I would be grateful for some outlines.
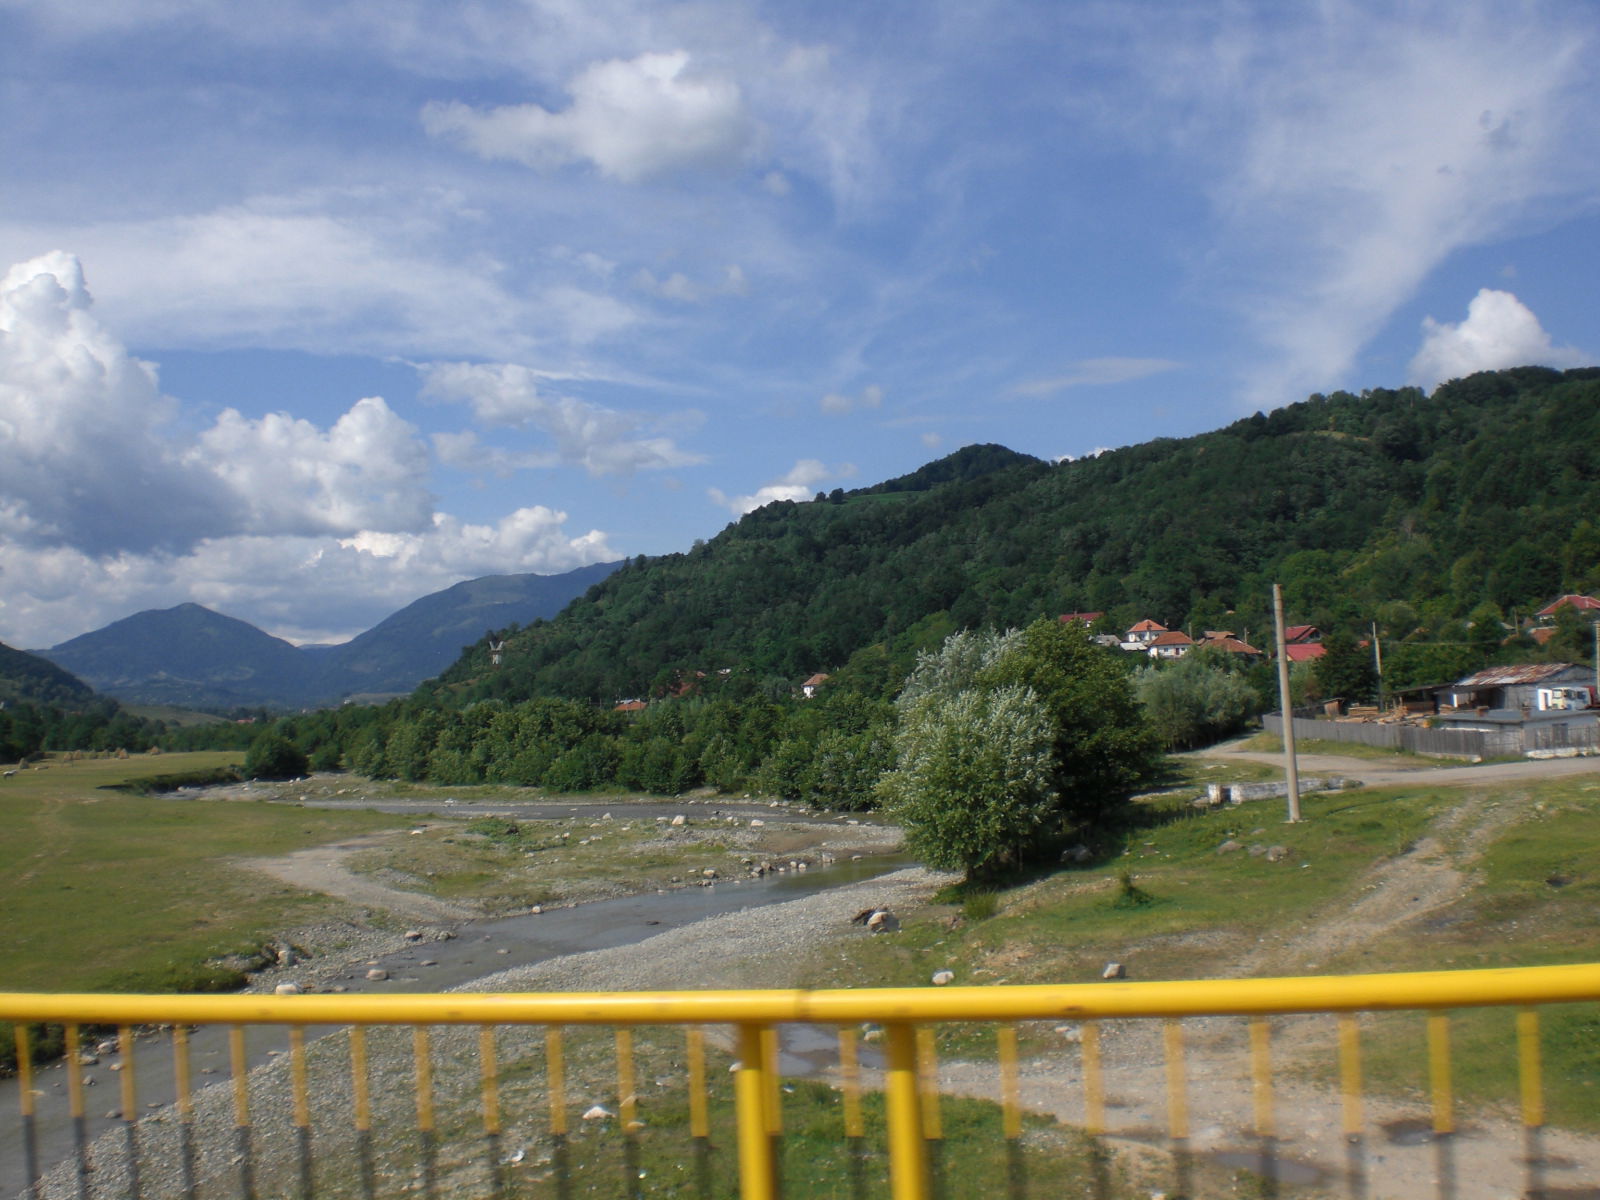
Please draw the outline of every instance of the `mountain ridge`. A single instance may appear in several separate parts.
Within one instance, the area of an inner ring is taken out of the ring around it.
[[[341,645],[297,647],[239,619],[192,602],[135,613],[31,656],[55,669],[81,677],[84,687],[127,702],[196,708],[301,707],[335,703],[352,694],[404,694],[454,661],[465,647],[489,632],[550,616],[615,569],[617,563],[601,563],[557,575],[496,575],[467,580],[418,599]]]

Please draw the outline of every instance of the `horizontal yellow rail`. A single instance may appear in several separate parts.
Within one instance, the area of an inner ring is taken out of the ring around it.
[[[1600,999],[1600,964],[1369,975],[1029,986],[876,989],[574,993],[463,993],[387,995],[126,995],[75,993],[0,993],[0,1020],[127,1024],[189,1023],[266,1024],[732,1024],[983,1021],[1287,1014],[1545,1004]]]
[[[860,1084],[853,1025],[869,1021],[883,1025],[882,1091],[885,1103],[890,1192],[894,1200],[923,1200],[942,1191],[935,1174],[943,1154],[932,1024],[951,1021],[1003,1023],[999,1045],[1005,1138],[1021,1153],[1015,1021],[1081,1021],[1085,1130],[1093,1137],[1106,1131],[1100,1020],[1152,1017],[1165,1020],[1167,1128],[1175,1153],[1188,1142],[1187,1078],[1181,1017],[1250,1016],[1254,1130],[1266,1148],[1275,1141],[1268,1015],[1339,1013],[1339,1065],[1350,1196],[1365,1196],[1357,1012],[1420,1009],[1428,1014],[1429,1084],[1440,1196],[1453,1199],[1454,1169],[1447,1138],[1455,1131],[1447,1009],[1514,1007],[1529,1193],[1541,1191],[1543,1110],[1537,1005],[1600,1000],[1600,964],[1441,972],[1169,982],[890,989],[547,993],[168,995],[0,993],[0,1020],[15,1021],[28,1177],[36,1178],[34,1089],[30,1081],[28,1025],[65,1024],[66,1062],[79,1062],[81,1026],[116,1025],[125,1067],[120,1114],[133,1195],[139,1192],[139,1107],[133,1081],[132,1026],[173,1025],[177,1106],[181,1138],[190,1138],[192,1117],[186,1025],[216,1025],[228,1030],[240,1195],[255,1195],[245,1025],[289,1026],[293,1119],[303,1198],[314,1195],[304,1033],[307,1026],[348,1026],[352,1113],[364,1196],[373,1196],[373,1113],[366,1052],[367,1025],[412,1026],[417,1128],[424,1192],[434,1196],[435,1160],[434,1066],[428,1026],[478,1025],[482,1119],[492,1197],[502,1195],[501,1122],[494,1026],[544,1025],[550,1111],[549,1132],[561,1154],[567,1130],[567,1096],[559,1026],[606,1025],[616,1027],[617,1107],[628,1155],[634,1153],[636,1089],[632,1026],[687,1025],[692,1135],[703,1144],[708,1138],[701,1025],[738,1026],[735,1102],[740,1193],[744,1200],[774,1200],[780,1193],[775,1146],[782,1131],[776,1026],[789,1023],[838,1026],[846,1137],[861,1139]],[[67,1072],[80,1195],[85,1194],[88,1154],[81,1078]],[[181,1165],[190,1171],[190,1143],[183,1140]],[[629,1180],[638,1178],[636,1164],[624,1157]]]

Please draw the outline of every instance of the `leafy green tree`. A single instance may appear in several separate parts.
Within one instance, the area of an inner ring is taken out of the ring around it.
[[[963,868],[971,878],[996,873],[1051,848],[1070,832],[1106,819],[1154,765],[1157,745],[1119,659],[1092,642],[1084,629],[1044,618],[1021,631],[959,633],[948,638],[940,652],[921,657],[900,697],[901,720],[895,739],[895,767],[879,782],[879,796],[906,828],[908,844],[929,863]]]
[[[243,771],[247,778],[269,780],[286,780],[304,776],[308,770],[307,756],[294,744],[277,732],[267,730],[253,741],[246,754]]]
[[[1158,742],[1130,686],[1127,656],[1096,645],[1080,624],[1065,625],[1053,618],[1042,618],[1019,633],[1015,647],[1008,647],[978,678],[982,686],[1016,684],[1031,688],[1050,714],[1054,732],[1054,788],[1058,796],[1063,835],[1075,826],[1094,825],[1123,805],[1132,791],[1152,776],[1159,759]]]
[[[1347,703],[1368,703],[1376,697],[1378,682],[1372,648],[1359,645],[1354,637],[1342,631],[1335,631],[1324,638],[1325,653],[1313,662],[1321,696],[1341,699]]]
[[[905,827],[908,847],[922,861],[937,868],[964,871],[971,880],[995,874],[1015,865],[1053,821],[1057,797],[1052,785],[1054,732],[1048,711],[1030,689],[1013,685],[987,691],[968,689],[949,695],[931,694],[911,704],[895,737],[896,769],[883,776],[879,787],[887,812]]]
[[[1212,743],[1242,727],[1246,719],[1259,708],[1256,689],[1240,674],[1227,668],[1202,649],[1171,663],[1155,664],[1139,669],[1133,688],[1161,742],[1170,750]]]

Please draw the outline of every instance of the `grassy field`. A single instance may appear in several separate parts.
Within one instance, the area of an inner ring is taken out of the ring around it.
[[[0,803],[5,835],[0,841],[0,891],[7,933],[0,941],[0,990],[177,990],[206,985],[205,959],[253,945],[268,934],[313,920],[327,903],[228,864],[231,858],[281,853],[361,832],[406,825],[406,817],[364,812],[328,812],[267,803],[217,804],[133,796],[110,789],[137,776],[205,769],[239,761],[237,751],[50,762],[2,781]]]

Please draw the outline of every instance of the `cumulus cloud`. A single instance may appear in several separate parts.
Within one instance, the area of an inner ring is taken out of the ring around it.
[[[883,389],[877,385],[868,385],[859,395],[853,396],[844,393],[831,392],[823,396],[820,402],[820,406],[823,412],[836,415],[847,414],[858,409],[876,409],[880,407],[883,399]]]
[[[208,466],[244,502],[248,514],[239,532],[274,534],[345,534],[363,530],[412,530],[425,527],[433,515],[434,498],[422,486],[428,469],[427,452],[414,427],[393,413],[381,397],[362,398],[325,433],[307,421],[276,412],[253,422],[232,409],[222,412],[213,427],[203,433],[190,459]]]
[[[1458,324],[1443,323],[1426,316],[1423,321],[1424,342],[1408,368],[1411,382],[1430,388],[1439,383],[1477,372],[1523,365],[1566,367],[1582,365],[1588,358],[1578,349],[1554,345],[1534,313],[1511,292],[1482,288],[1469,304],[1466,318]]]
[[[741,516],[776,501],[804,501],[812,498],[818,485],[839,475],[853,473],[848,467],[833,472],[817,459],[801,459],[783,477],[760,488],[752,494],[731,496],[716,488],[708,489],[707,494],[716,505],[727,508],[736,516]]]
[[[553,255],[547,275],[532,289],[495,253],[472,251],[482,216],[451,195],[350,187],[259,197],[213,209],[143,218],[23,226],[0,221],[0,250],[66,241],[93,267],[97,305],[123,337],[137,344],[227,347],[242,345],[301,348],[315,352],[461,357],[531,353],[543,347],[587,347],[631,328],[640,317],[628,303],[609,294],[602,258],[594,254]]]
[[[590,404],[571,397],[545,395],[539,374],[517,364],[444,363],[424,369],[424,395],[435,400],[466,403],[481,424],[541,432],[552,440],[560,461],[583,466],[591,475],[628,475],[636,471],[679,467],[703,462],[703,457],[684,451],[668,436],[648,436],[646,418]],[[457,442],[453,452],[465,451],[467,444]]]
[[[229,527],[242,514],[239,499],[217,476],[184,458],[168,435],[176,406],[159,392],[155,368],[134,358],[96,321],[80,264],[72,255],[54,252],[12,267],[0,281],[0,531],[18,539],[74,545],[91,553],[180,547]]]
[[[513,160],[542,170],[587,160],[603,175],[628,184],[684,169],[725,167],[739,162],[755,138],[755,127],[735,81],[691,71],[689,54],[682,50],[592,63],[570,83],[571,105],[557,113],[536,104],[504,106],[481,111],[459,102],[434,102],[424,108],[421,121],[429,134],[457,141],[484,158]]]
[[[69,254],[54,252],[11,268],[0,282],[0,478],[0,531],[27,542],[67,545],[93,555],[153,551],[182,552],[204,538],[241,534],[345,534],[365,528],[415,529],[430,521],[434,502],[424,487],[428,457],[414,429],[377,398],[361,400],[327,431],[279,413],[251,421],[230,409],[192,440],[175,427],[176,404],[160,393],[154,368],[133,358],[96,320],[79,261]]]

